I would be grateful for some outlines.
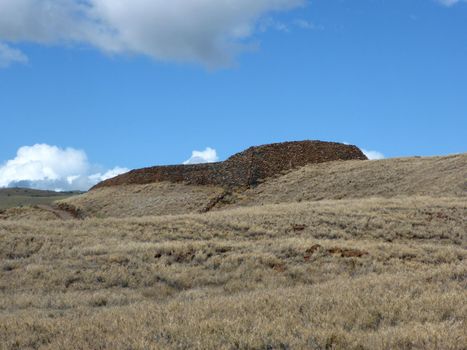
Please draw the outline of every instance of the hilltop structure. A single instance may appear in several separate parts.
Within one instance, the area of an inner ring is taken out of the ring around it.
[[[245,188],[254,186],[264,179],[292,169],[310,164],[341,160],[368,160],[360,149],[355,146],[338,143],[317,141],[297,141],[271,144],[253,147],[232,156],[223,162],[189,165],[158,166],[134,170],[98,184],[91,189],[131,184],[145,184],[164,181],[197,185],[214,185],[229,188]]]

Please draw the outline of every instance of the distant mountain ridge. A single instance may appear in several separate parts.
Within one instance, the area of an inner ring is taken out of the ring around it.
[[[84,193],[80,191],[60,192],[23,188],[0,188],[0,210],[14,207],[27,206],[46,204],[50,204],[55,201],[64,199]]]

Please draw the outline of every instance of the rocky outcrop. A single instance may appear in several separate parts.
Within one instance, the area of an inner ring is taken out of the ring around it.
[[[97,184],[93,189],[104,187],[132,184],[145,184],[164,181],[175,182],[182,182],[197,185],[215,185],[227,188],[244,188],[254,186],[260,181],[288,170],[310,164],[341,160],[363,160],[367,159],[361,150],[355,146],[329,142],[315,141],[301,141],[297,142],[286,142],[253,147],[232,156],[223,162],[193,165],[183,165],[159,166],[134,170]]]

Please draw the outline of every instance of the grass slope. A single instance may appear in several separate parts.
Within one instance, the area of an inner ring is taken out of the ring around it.
[[[70,221],[0,220],[0,349],[61,349],[70,347],[84,349],[410,349],[465,349],[467,338],[465,327],[467,312],[467,250],[465,219],[467,212],[464,198],[438,198],[414,196],[388,199],[378,198],[320,201],[241,208],[201,214],[118,219],[93,219]]]
[[[173,183],[164,182],[142,185],[125,185],[113,187],[107,187],[96,189],[82,195],[67,199],[62,202],[73,208],[78,209],[84,216],[93,217],[129,217],[155,215],[173,215],[198,212],[207,207],[213,198],[215,198],[224,192],[223,188],[212,186],[196,186]]]
[[[447,196],[455,196],[467,198],[467,154],[439,157],[389,159],[374,161],[357,161],[333,162],[307,166],[279,177],[274,178],[242,194],[241,198],[237,201],[237,205],[252,205],[330,199],[381,197],[407,196],[416,195],[440,197]]]
[[[84,220],[57,221],[51,213],[32,208],[8,209],[0,218],[0,349],[360,349],[465,349],[467,312],[467,200],[466,195],[467,155],[445,157],[401,159],[366,162],[339,162],[305,167],[272,179],[249,191],[225,196],[213,211],[203,214],[195,213],[209,206],[224,192],[221,188],[188,186],[165,183],[97,190],[65,201],[74,204],[89,216]]]
[[[245,192],[228,194],[212,209],[225,209],[234,206],[247,206],[329,199],[406,196],[410,195],[419,195],[439,197],[446,196],[458,196],[465,197],[467,193],[467,154],[442,157],[391,159],[375,161],[340,161],[306,166],[277,177],[269,179],[260,185]],[[97,189],[82,195],[65,200],[64,202],[78,209],[87,216],[114,217],[179,214],[201,212],[218,198],[224,192],[222,188],[209,186],[193,186],[163,182],[144,185],[129,185]]]

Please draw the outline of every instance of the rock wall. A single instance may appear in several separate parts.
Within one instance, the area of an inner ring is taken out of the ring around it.
[[[159,166],[134,170],[97,184],[93,189],[104,187],[128,184],[144,184],[163,181],[176,182],[183,182],[196,185],[216,185],[228,188],[234,188],[255,186],[259,181],[275,175],[285,171],[310,164],[341,160],[363,160],[367,159],[361,150],[354,146],[337,143],[317,141],[300,141],[271,144],[253,147],[232,156],[223,162],[193,165],[181,165]]]

